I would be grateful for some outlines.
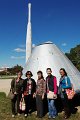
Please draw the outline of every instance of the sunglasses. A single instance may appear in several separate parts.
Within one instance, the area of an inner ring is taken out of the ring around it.
[[[26,75],[30,75],[32,74],[28,74]]]

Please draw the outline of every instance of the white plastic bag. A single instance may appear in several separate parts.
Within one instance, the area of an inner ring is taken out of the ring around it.
[[[25,111],[26,107],[26,105],[23,97],[20,102],[20,109],[21,111]]]

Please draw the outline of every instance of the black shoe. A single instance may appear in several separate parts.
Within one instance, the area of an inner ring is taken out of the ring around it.
[[[35,117],[39,118],[43,118],[43,116],[38,116],[38,115]]]

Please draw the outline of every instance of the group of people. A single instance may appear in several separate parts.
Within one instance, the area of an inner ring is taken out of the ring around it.
[[[70,110],[68,102],[68,98],[66,93],[66,89],[72,88],[70,80],[64,68],[61,68],[60,71],[59,70],[61,76],[59,84],[59,89],[57,86],[57,79],[53,74],[52,76],[52,72],[51,68],[47,68],[46,72],[47,74],[47,76],[45,80],[42,71],[38,71],[37,74],[38,78],[36,83],[34,79],[32,79],[32,77],[33,75],[31,71],[27,71],[26,73],[26,77],[27,77],[24,81],[22,78],[22,72],[18,72],[17,78],[12,80],[11,85],[11,90],[14,95],[13,99],[11,99],[12,111],[12,117],[15,117],[16,113],[16,102],[17,104],[17,115],[19,116],[21,113],[20,106],[20,102],[22,98],[24,98],[25,106],[24,116],[26,117],[33,112],[33,109],[35,108],[35,104],[36,102],[37,116],[38,118],[42,118],[44,115],[44,111],[46,108],[45,104],[44,103],[44,99],[48,100],[47,101],[48,111],[49,112],[48,115],[49,119],[55,119],[58,114],[57,111],[56,107],[55,102],[57,98],[57,95],[58,93],[62,101],[64,109],[64,118],[67,119],[70,115]],[[51,97],[53,94],[53,98]]]

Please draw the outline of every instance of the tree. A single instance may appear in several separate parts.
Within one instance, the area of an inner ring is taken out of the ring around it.
[[[17,63],[17,65],[11,68],[8,68],[8,72],[12,75],[16,75],[18,72],[23,70],[23,67],[18,65]]]
[[[74,48],[71,48],[70,53],[65,53],[65,54],[72,62],[77,68],[80,72],[80,45],[78,45]]]

